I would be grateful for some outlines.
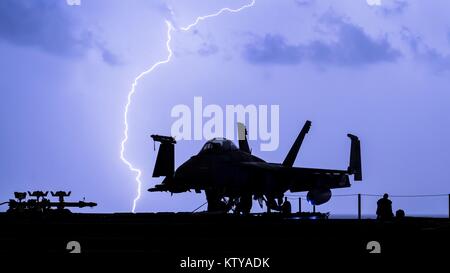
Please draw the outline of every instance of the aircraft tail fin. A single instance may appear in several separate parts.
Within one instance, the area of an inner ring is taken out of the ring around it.
[[[173,175],[174,171],[174,144],[176,144],[176,140],[173,137],[169,136],[151,135],[152,139],[156,142],[161,142],[158,152],[152,177],[169,176]]]
[[[239,145],[239,149],[250,154],[251,154],[251,149],[250,151],[249,145],[247,139],[247,132],[246,128],[244,124],[240,122],[238,122],[238,135]]]
[[[308,133],[311,126],[311,121],[307,120],[304,125],[298,136],[288,153],[282,164],[284,166],[288,167],[292,167],[294,163],[301,146],[306,134]]]
[[[354,135],[350,134],[346,135],[351,139],[350,164],[349,162],[348,172],[352,174],[354,174],[354,180],[357,181],[361,181],[362,179],[362,175],[361,156],[360,141],[358,137]]]

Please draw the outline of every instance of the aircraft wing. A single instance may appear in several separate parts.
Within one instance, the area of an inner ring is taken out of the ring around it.
[[[336,188],[350,187],[349,175],[354,174],[347,170],[325,169],[312,168],[294,167],[287,167],[281,164],[261,162],[241,162],[240,165],[245,168],[252,169],[255,171],[275,178],[273,183],[279,183],[285,186],[287,190],[294,192],[307,191],[317,187]]]
[[[281,164],[261,162],[241,162],[238,164],[246,167],[259,169],[277,171],[284,172],[292,174],[331,174],[329,175],[336,174],[351,174],[347,170],[325,169],[314,168],[296,167],[287,167]]]
[[[242,166],[257,168],[264,170],[269,170],[284,174],[285,179],[291,179],[288,177],[306,177],[310,176],[319,177],[326,177],[335,176],[339,177],[345,175],[353,175],[355,181],[362,181],[361,153],[360,142],[357,136],[350,134],[346,135],[351,139],[350,158],[347,170],[322,169],[314,168],[309,168],[293,167],[293,164],[297,155],[303,140],[311,125],[311,121],[307,121],[298,136],[297,139],[282,164],[261,162],[241,162]]]

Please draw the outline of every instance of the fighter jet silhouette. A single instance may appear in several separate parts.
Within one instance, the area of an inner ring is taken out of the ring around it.
[[[231,141],[224,138],[215,138],[206,142],[200,152],[185,162],[174,171],[174,146],[176,142],[174,138],[169,136],[152,135],[153,140],[161,143],[159,149],[153,173],[153,177],[165,176],[161,184],[149,189],[150,192],[166,191],[172,193],[178,193],[193,190],[198,193],[205,192],[208,205],[208,211],[213,212],[221,211],[226,212],[232,210],[237,213],[249,213],[252,206],[252,199],[258,200],[261,207],[265,203],[269,210],[283,210],[283,196],[287,191],[294,192],[307,192],[307,201],[314,205],[318,205],[328,202],[332,194],[330,189],[350,187],[349,175],[353,175],[354,181],[362,181],[360,142],[357,136],[347,134],[351,141],[350,161],[347,170],[341,170],[293,167],[294,163],[303,141],[311,126],[311,121],[306,121],[296,140],[282,163],[269,163],[251,154],[247,139],[247,132],[243,124],[238,123],[239,148]]]

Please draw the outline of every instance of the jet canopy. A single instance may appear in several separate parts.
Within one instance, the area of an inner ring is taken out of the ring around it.
[[[231,141],[227,139],[223,138],[213,138],[205,143],[200,152],[200,154],[203,153],[218,152],[222,152],[238,150],[237,146]]]

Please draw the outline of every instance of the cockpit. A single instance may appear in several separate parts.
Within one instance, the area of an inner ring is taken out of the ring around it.
[[[213,138],[205,143],[200,152],[200,153],[219,152],[231,151],[238,150],[238,149],[235,144],[231,141],[227,139],[223,138]]]

